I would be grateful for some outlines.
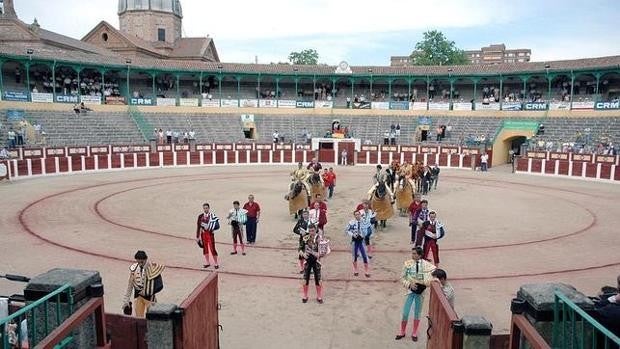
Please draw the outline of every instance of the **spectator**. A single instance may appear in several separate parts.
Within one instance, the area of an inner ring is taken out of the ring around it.
[[[341,165],[343,166],[347,166],[348,164],[348,155],[346,147],[345,149],[344,147],[341,153]]]
[[[399,123],[397,123],[395,128],[396,136],[399,137],[400,137],[401,131],[401,127]]]
[[[594,318],[616,335],[620,337],[620,275],[617,276],[617,288],[612,290],[611,294],[604,292],[595,304],[595,309]],[[607,287],[602,290],[607,291]]]
[[[15,148],[16,144],[16,134],[13,129],[14,128],[10,128],[7,135],[9,144],[9,149],[11,149]]]
[[[274,145],[275,143],[276,145],[279,141],[279,134],[277,130],[276,129],[272,135]]]
[[[481,164],[481,170],[482,172],[486,172],[488,168],[488,155],[485,151],[481,156],[480,158]]]
[[[0,159],[2,160],[6,160],[10,158],[10,155],[6,148],[2,147],[4,148],[0,149]]]
[[[167,144],[171,144],[172,142],[172,136],[173,134],[171,130],[169,128],[166,132],[166,142]]]
[[[256,237],[257,231],[257,225],[259,222],[261,211],[260,205],[254,201],[254,197],[251,193],[248,197],[248,202],[244,203],[243,209],[247,211],[246,232],[246,242],[251,245],[255,244]]]
[[[73,109],[75,113],[76,114],[80,114],[80,106],[77,104],[76,103],[73,107]]]
[[[190,140],[194,140],[195,138],[196,133],[194,133],[196,132],[192,129],[191,128],[188,135]]]
[[[454,309],[454,304],[455,294],[454,289],[451,284],[447,282],[447,273],[442,269],[436,269],[430,274],[434,277],[440,282],[442,290],[448,301],[451,307]]]

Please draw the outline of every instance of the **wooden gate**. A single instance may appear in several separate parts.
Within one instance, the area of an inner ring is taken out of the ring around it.
[[[463,346],[463,327],[456,313],[450,305],[442,291],[439,282],[432,282],[430,289],[429,315],[428,316],[429,326],[427,332],[428,338],[427,345],[427,349],[461,349]]]

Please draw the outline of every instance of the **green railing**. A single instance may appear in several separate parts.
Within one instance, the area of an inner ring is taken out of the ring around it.
[[[142,135],[145,141],[149,140],[153,133],[153,129],[149,122],[147,121],[137,107],[133,106],[129,106],[128,110],[129,114],[132,118],[136,124]]]
[[[552,338],[553,348],[571,349],[580,348],[603,348],[608,349],[617,348],[620,344],[620,338],[616,336],[560,292],[555,292],[554,318]]]
[[[2,349],[21,348],[23,340],[21,324],[23,320],[27,320],[28,340],[30,349],[34,347],[64,321],[73,313],[73,292],[71,286],[66,284],[40,299],[22,308],[7,317],[0,320],[0,334],[2,341]],[[72,342],[72,337],[68,336],[57,348],[61,348]],[[9,332],[14,333],[17,343],[10,343]]]

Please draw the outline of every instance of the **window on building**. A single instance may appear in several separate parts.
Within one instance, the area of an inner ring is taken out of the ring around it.
[[[524,62],[526,60],[522,59],[517,60],[520,62]]]
[[[163,42],[167,41],[166,40],[165,33],[165,29],[161,28],[158,28],[158,41]]]
[[[519,51],[518,56],[524,56],[524,52],[520,52]]]

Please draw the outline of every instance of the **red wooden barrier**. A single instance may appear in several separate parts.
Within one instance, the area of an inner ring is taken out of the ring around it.
[[[524,338],[531,348],[536,349],[552,349],[543,338],[526,318],[521,314],[513,314],[511,320],[510,340],[509,347],[511,349],[519,349],[524,347],[521,342]]]
[[[427,349],[461,349],[463,345],[463,335],[462,331],[456,331],[456,325],[461,323],[456,313],[447,300],[438,282],[432,282],[431,286],[429,290],[430,295],[429,308],[429,328],[427,332],[429,336],[427,343]]]
[[[116,314],[110,314],[106,313],[106,326],[111,338],[112,349],[123,349],[128,348],[143,349],[147,349],[146,336],[146,331],[147,327],[145,318],[140,318]]]
[[[217,273],[212,273],[198,285],[198,286],[180,306],[183,316],[181,326],[175,326],[176,331],[175,338],[175,348],[186,348],[219,349],[219,329],[218,306],[218,277]]]

